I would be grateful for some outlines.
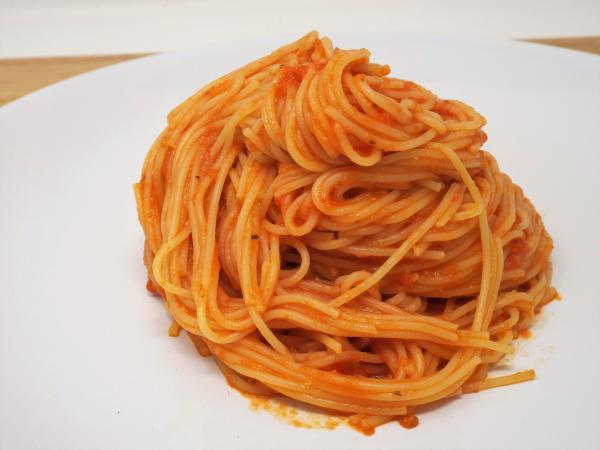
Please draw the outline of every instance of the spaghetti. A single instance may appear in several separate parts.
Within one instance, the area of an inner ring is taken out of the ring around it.
[[[488,378],[488,370],[512,349],[511,342],[530,326],[535,313],[558,295],[551,285],[551,240],[532,204],[482,147],[485,119],[471,107],[456,100],[443,100],[415,83],[389,77],[389,66],[370,63],[368,50],[340,50],[314,32],[207,85],[169,113],[168,125],[151,147],[135,190],[139,217],[146,238],[144,256],[149,278],[148,288],[161,296],[174,321],[170,334],[186,329],[203,355],[213,355],[229,383],[244,392],[260,395],[281,394],[306,403],[352,415],[348,422],[366,428],[394,420],[415,426],[415,408],[447,397],[533,379],[532,370],[498,378]]]

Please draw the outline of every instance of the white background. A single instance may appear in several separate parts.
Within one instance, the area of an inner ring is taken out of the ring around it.
[[[53,55],[71,55],[160,51],[193,47],[224,40],[285,33],[302,34],[313,28],[325,34],[337,31],[368,30],[384,30],[508,38],[578,36],[600,34],[600,0],[447,0],[293,0],[259,0],[255,1],[225,0],[168,1],[164,0],[0,0],[0,57],[19,57]]]

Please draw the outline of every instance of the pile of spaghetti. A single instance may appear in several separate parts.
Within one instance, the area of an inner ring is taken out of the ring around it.
[[[532,370],[490,379],[487,371],[512,350],[511,342],[529,328],[536,313],[558,295],[550,283],[552,242],[531,202],[481,147],[486,140],[483,117],[465,103],[441,99],[415,83],[389,77],[390,67],[370,62],[368,50],[340,50],[314,32],[216,80],[186,100],[168,115],[168,125],[152,146],[145,161],[140,182],[135,187],[139,217],[146,237],[144,258],[149,277],[148,289],[161,295],[174,320],[171,335],[186,329],[203,355],[212,354],[231,385],[247,393],[262,395],[281,394],[299,401],[351,415],[350,422],[364,429],[414,414],[415,408],[450,396],[533,379]]]

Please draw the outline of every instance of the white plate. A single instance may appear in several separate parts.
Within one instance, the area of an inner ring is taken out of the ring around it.
[[[555,242],[555,283],[565,300],[548,306],[531,339],[516,353],[514,369],[534,367],[539,377],[533,382],[462,397],[420,415],[421,425],[412,431],[393,424],[380,428],[369,439],[343,426],[333,431],[296,429],[266,413],[251,412],[245,399],[228,387],[211,360],[199,358],[186,338],[172,339],[165,336],[169,321],[160,303],[146,293],[142,253],[143,236],[137,222],[132,188],[149,145],[164,125],[166,112],[208,81],[285,43],[287,38],[231,42],[187,52],[163,54],[92,72],[36,93],[0,109],[0,412],[0,447],[7,449],[122,449],[344,448],[556,448],[600,448],[597,407],[600,400],[599,340],[600,295],[597,257],[600,249],[600,149],[597,136],[600,123],[600,57],[522,43],[367,32],[332,36],[340,48],[370,47],[374,61],[392,64],[394,76],[415,80],[443,97],[461,98],[489,118],[487,147],[538,207]]]

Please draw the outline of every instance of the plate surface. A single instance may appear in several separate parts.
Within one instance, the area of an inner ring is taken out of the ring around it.
[[[395,77],[414,80],[442,97],[462,99],[487,116],[488,149],[539,209],[554,240],[555,284],[565,300],[548,305],[533,331],[534,336],[520,345],[510,369],[534,368],[539,376],[534,382],[464,396],[421,414],[419,427],[408,431],[395,424],[382,427],[369,439],[344,426],[332,431],[296,429],[266,413],[251,412],[247,400],[229,388],[211,360],[198,357],[187,338],[171,339],[165,333],[170,322],[160,303],[146,293],[142,254],[143,236],[137,220],[131,183],[137,181],[147,148],[164,126],[167,112],[204,84],[292,39],[284,37],[225,43],[191,51],[163,54],[102,69],[50,87],[0,109],[0,347],[0,448],[123,449],[345,448],[469,448],[504,449],[511,448],[600,448],[597,409],[600,398],[600,326],[600,294],[597,256],[600,249],[600,149],[597,136],[600,122],[600,57],[517,42],[365,32],[330,36],[342,48],[368,47],[375,62],[390,63]]]

